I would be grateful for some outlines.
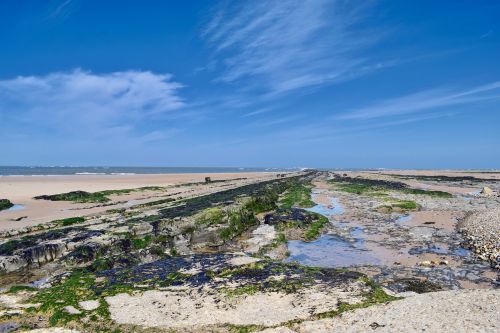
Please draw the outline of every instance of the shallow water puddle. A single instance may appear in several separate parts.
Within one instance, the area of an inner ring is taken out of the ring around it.
[[[453,253],[454,254],[461,257],[468,257],[471,253],[471,251],[467,249],[459,247],[454,250]]]
[[[361,228],[357,228],[350,234],[355,237],[353,243],[339,236],[331,235],[324,235],[314,242],[292,241],[287,242],[289,247],[290,255],[287,261],[296,261],[303,265],[323,267],[342,267],[362,265],[379,264],[380,260],[371,254],[368,250],[364,248],[364,242],[363,238],[357,238],[363,232]]]
[[[335,235],[324,235],[314,242],[292,241],[287,242],[290,255],[287,262],[295,261],[303,265],[323,267],[350,267],[368,265],[391,265],[396,262],[402,263],[403,262],[414,263],[424,260],[431,260],[419,256],[429,254],[434,255],[449,256],[449,261],[453,258],[469,256],[470,251],[460,248],[449,248],[444,244],[438,244],[425,247],[410,247],[406,250],[402,249],[397,250],[386,247],[378,242],[369,241],[370,237],[362,229],[358,227],[351,230],[349,237],[345,238]]]
[[[305,265],[323,267],[341,267],[371,264],[377,264],[381,262],[369,252],[364,246],[363,229],[359,227],[353,227],[350,232],[351,241],[335,235],[324,235],[315,241],[309,242],[294,240],[288,242],[288,248],[290,252],[290,256],[287,260],[288,262],[295,261]],[[318,204],[311,208],[305,209],[312,212],[318,213],[327,217],[343,214],[344,210],[336,198],[328,197],[331,204],[327,205],[323,204]],[[317,192],[312,194],[314,202],[319,193]]]
[[[329,197],[331,204],[327,205],[322,204],[318,204],[310,208],[305,208],[305,210],[323,215],[327,217],[334,215],[344,214],[344,210],[343,208],[340,204],[337,199],[333,197]],[[314,202],[318,192],[314,193],[312,197]]]
[[[469,256],[470,251],[457,247],[450,247],[446,244],[436,244],[424,246],[416,244],[409,246],[407,250],[392,248],[384,244],[383,238],[379,239],[376,234],[366,231],[361,227],[349,221],[340,221],[338,226],[350,233],[346,236],[327,234],[312,242],[307,242],[296,240],[288,241],[288,249],[290,253],[287,262],[295,261],[303,265],[323,267],[349,267],[367,265],[391,265],[396,262],[410,262],[414,264],[425,259],[420,257],[427,254],[442,256],[449,256],[453,258]],[[331,223],[338,223],[331,220],[331,216],[344,214],[344,209],[334,197],[327,196],[325,192],[315,191],[312,199],[319,204],[306,210],[318,213],[330,218]],[[418,233],[428,229],[434,232],[434,228],[420,225],[420,221],[415,228],[413,221],[419,214],[411,213],[401,215],[395,220],[391,220],[401,227],[410,227],[409,232]],[[422,222],[425,226],[435,222]],[[423,218],[432,219],[437,218],[434,216]]]
[[[15,211],[19,211],[25,209],[25,205],[15,204],[13,206],[3,211],[4,212]]]
[[[395,222],[401,224],[399,223],[404,223],[412,219],[413,217],[413,215],[411,214],[406,214],[408,215],[403,215],[398,218]]]

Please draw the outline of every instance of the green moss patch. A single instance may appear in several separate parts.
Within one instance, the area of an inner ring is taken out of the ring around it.
[[[143,249],[149,246],[151,243],[153,239],[154,238],[150,235],[147,235],[143,238],[135,238],[131,240],[132,242],[133,247],[136,249]]]
[[[52,195],[43,195],[34,197],[34,199],[42,200],[59,201],[69,201],[77,203],[103,203],[111,201],[108,197],[110,195],[119,195],[128,194],[133,192],[144,191],[155,191],[164,190],[164,187],[152,186],[143,187],[132,189],[110,190],[95,192],[78,191],[74,191]]]
[[[320,236],[324,228],[330,221],[323,215],[307,211],[297,208],[293,208],[289,209],[278,209],[275,213],[267,214],[265,217],[265,224],[274,225],[277,230],[285,234],[288,238],[295,239],[301,239],[307,241],[311,241]]]
[[[40,200],[61,201],[68,201],[78,203],[102,203],[110,201],[106,196],[98,192],[94,193],[83,191],[73,191],[70,192],[52,195],[43,195],[34,197],[34,199]]]
[[[300,207],[305,208],[312,207],[316,204],[311,200],[312,185],[308,184],[307,185],[297,182],[290,188],[286,191],[284,195],[280,201],[279,205],[281,208],[285,208]]]
[[[62,219],[52,221],[58,224],[63,226],[67,226],[84,222],[86,218],[82,217],[72,217],[70,218]]]
[[[38,289],[34,287],[23,285],[16,285],[9,288],[8,293],[16,293],[25,291],[32,292],[37,291]]]
[[[78,302],[83,300],[94,299],[97,297],[94,287],[96,284],[95,276],[90,273],[82,271],[75,271],[69,276],[65,278],[58,284],[50,288],[43,289],[31,300],[42,305],[37,309],[31,311],[38,311],[49,315],[49,323],[53,326],[81,318],[87,314],[82,309],[80,314],[69,314],[65,309],[66,306],[72,306],[78,309]],[[109,318],[109,313],[104,302],[95,312],[101,319],[105,319]]]
[[[388,204],[380,206],[377,209],[378,211],[386,213],[399,212],[415,211],[418,210],[419,205],[415,202],[410,200],[401,200],[391,198],[391,199],[387,200]]]
[[[322,216],[319,216],[318,220],[312,223],[306,231],[304,236],[307,241],[311,241],[316,239],[320,236],[322,231],[329,221],[326,217]]]
[[[229,212],[227,219],[229,225],[219,231],[219,235],[223,241],[227,241],[233,238],[242,234],[246,230],[250,227],[258,224],[258,221],[253,212],[245,208],[240,209]]]
[[[359,178],[343,177],[338,177],[327,181],[330,183],[335,185],[337,189],[342,191],[361,195],[380,196],[386,195],[388,191],[395,191],[407,194],[420,195],[424,195],[442,198],[450,198],[454,195],[450,193],[441,191],[436,191],[417,189],[408,187],[405,183],[390,181]]]
[[[202,211],[196,218],[196,223],[198,224],[210,226],[213,225],[222,224],[224,221],[225,216],[225,212],[222,209],[215,207],[211,208],[208,208]]]

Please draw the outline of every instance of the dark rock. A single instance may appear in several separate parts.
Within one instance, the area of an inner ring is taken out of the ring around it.
[[[289,209],[278,209],[275,213],[266,214],[264,218],[264,224],[275,225],[282,223],[280,222],[295,221],[299,221],[306,225],[311,224],[314,220],[313,215],[302,209],[296,208]]]
[[[443,290],[442,286],[436,283],[431,282],[426,279],[410,278],[406,278],[402,279],[397,279],[388,285],[390,289],[397,290],[401,292],[410,291],[415,292],[420,294],[423,293],[438,291]]]

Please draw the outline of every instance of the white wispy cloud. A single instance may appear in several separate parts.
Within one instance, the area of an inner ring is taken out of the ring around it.
[[[291,127],[270,133],[266,136],[261,139],[271,142],[277,141],[290,142],[294,140],[302,142],[324,142],[330,140],[346,140],[352,137],[369,136],[380,130],[393,127],[399,127],[413,125],[414,123],[430,121],[440,118],[453,116],[453,113],[442,113],[436,114],[417,115],[403,118],[404,119],[387,120],[365,123],[361,123],[343,124],[333,120],[323,120],[322,122],[310,123],[301,123],[296,126]]]
[[[366,72],[366,68],[376,68],[369,65],[368,59],[361,57],[359,53],[378,39],[375,33],[367,33],[360,30],[357,25],[363,21],[367,6],[359,3],[354,4],[345,1],[317,0],[305,1],[284,0],[280,1],[256,1],[240,2],[218,10],[211,21],[205,27],[201,35],[214,50],[215,57],[222,63],[223,71],[217,80],[228,82],[250,78],[257,79],[256,86],[267,89],[267,97],[305,87],[314,86],[329,82],[348,79]]]
[[[269,119],[265,119],[253,122],[248,124],[249,126],[258,127],[266,127],[279,125],[296,121],[301,118],[301,115],[291,115],[289,116],[285,116]]]
[[[183,86],[173,80],[170,74],[158,74],[147,71],[129,71],[98,74],[78,69],[70,72],[57,72],[42,76],[22,76],[10,79],[0,80],[0,112],[4,126],[14,123],[22,123],[27,130],[42,129],[58,132],[66,132],[73,136],[83,132],[89,136],[131,136],[140,122],[164,117],[187,105],[179,95],[179,90]],[[136,134],[145,136],[145,139],[150,140],[161,137],[159,130],[153,128],[150,137],[143,133]]]
[[[57,19],[65,20],[78,10],[81,4],[81,0],[58,0],[54,2],[48,4],[48,13],[45,18],[46,20]]]
[[[251,117],[262,114],[271,112],[272,110],[272,108],[261,108],[254,111],[246,113],[247,114],[242,115],[242,117]]]
[[[437,89],[430,89],[406,95],[377,102],[372,105],[352,110],[346,113],[333,117],[337,119],[354,120],[372,119],[384,117],[397,116],[420,112],[427,111],[450,106],[476,103],[500,98],[500,81],[463,90]]]

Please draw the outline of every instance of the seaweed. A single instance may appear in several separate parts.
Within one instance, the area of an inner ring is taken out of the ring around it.
[[[164,218],[171,218],[189,216],[204,209],[212,207],[225,202],[232,201],[241,196],[251,196],[252,198],[247,203],[245,208],[252,210],[254,213],[258,213],[275,209],[279,194],[287,189],[302,176],[296,176],[285,179],[272,180],[250,184],[206,195],[188,199],[182,201],[176,206],[166,208],[159,211],[160,215]]]

